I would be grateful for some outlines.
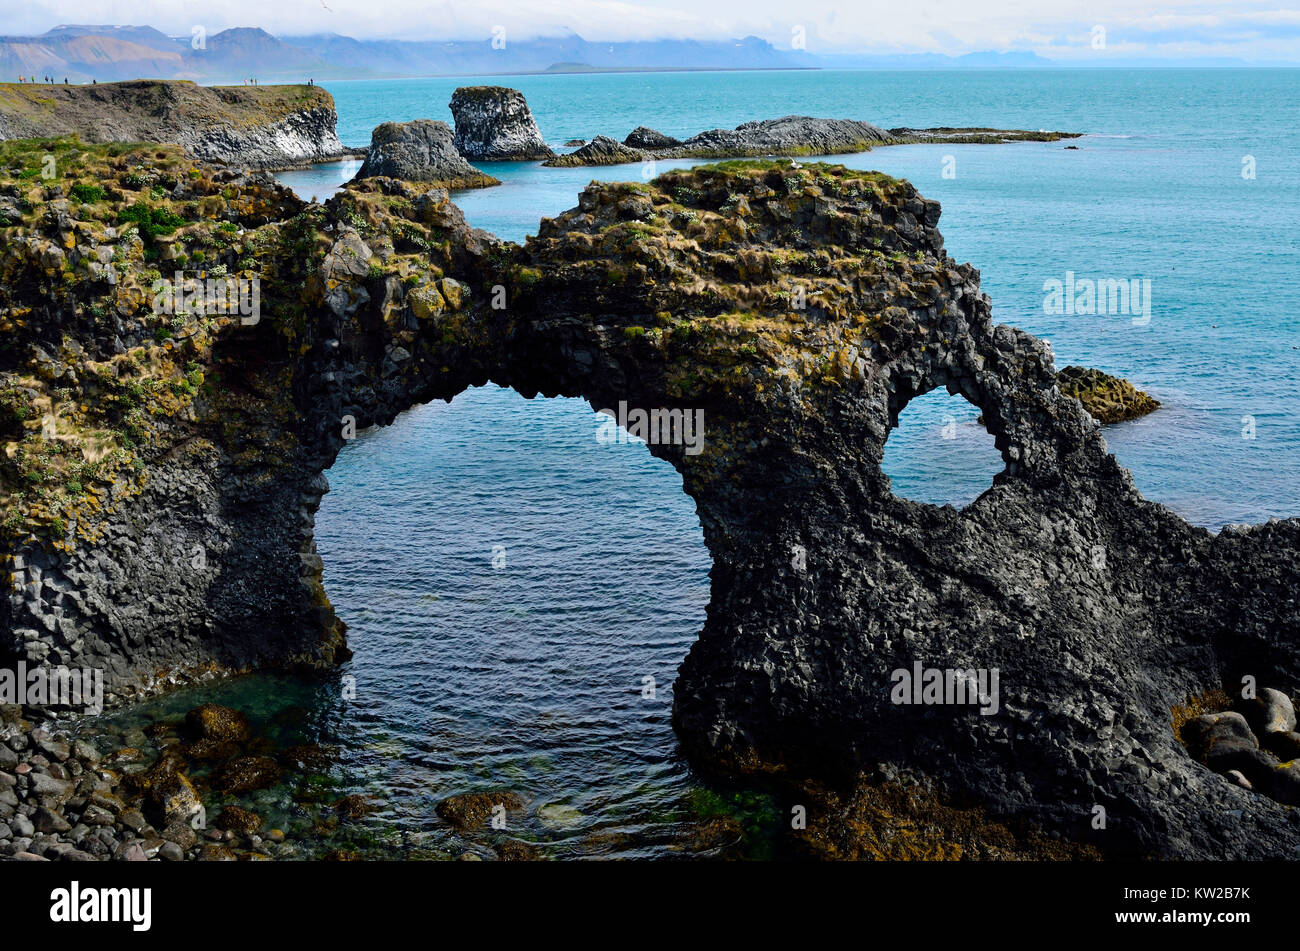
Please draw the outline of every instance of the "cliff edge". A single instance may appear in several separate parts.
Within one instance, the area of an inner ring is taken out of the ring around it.
[[[339,158],[354,151],[344,147],[336,134],[337,116],[332,96],[321,87],[304,85],[207,87],[184,81],[139,80],[91,85],[0,84],[0,140],[78,135],[88,143],[158,142],[178,144],[198,159],[252,169],[281,169]]]

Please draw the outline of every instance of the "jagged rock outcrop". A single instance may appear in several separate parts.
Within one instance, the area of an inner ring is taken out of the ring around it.
[[[1058,372],[1058,381],[1063,393],[1079,399],[1090,414],[1104,424],[1112,424],[1139,418],[1158,409],[1161,405],[1159,401],[1137,388],[1130,382],[1095,369],[1076,366],[1066,366]]]
[[[8,85],[0,99],[0,139],[77,135],[91,143],[161,142],[178,144],[199,159],[250,169],[285,169],[343,157],[354,153],[339,141],[336,131],[337,117],[332,96],[319,86],[203,87],[187,81],[139,80],[91,85]]]
[[[694,135],[679,146],[668,150],[669,156],[679,152],[682,156],[723,157],[754,155],[824,155],[864,151],[876,145],[889,144],[893,139],[884,130],[868,123],[851,120],[822,119],[804,116],[786,116],[781,118],[743,123],[733,130],[713,129]]]
[[[770,156],[819,156],[863,152],[879,146],[943,142],[995,144],[1017,141],[1052,141],[1078,136],[1072,133],[976,128],[899,129],[888,131],[866,122],[801,116],[786,116],[780,118],[748,122],[731,129],[712,129],[680,141],[643,126],[635,129],[622,144],[632,150],[623,161],[640,161],[644,159],[727,158]],[[587,153],[580,150],[544,163],[549,166],[561,167],[616,164],[613,150],[604,148]]]
[[[1278,594],[1296,587],[1300,522],[1290,520],[1210,534],[1141,497],[1079,402],[1062,393],[1045,343],[994,320],[976,270],[944,254],[937,204],[888,176],[816,164],[738,162],[669,173],[647,184],[594,184],[521,248],[471,230],[442,190],[380,177],[351,183],[324,205],[305,206],[266,181],[217,182],[201,167],[152,168],[149,152],[95,177],[117,192],[125,175],[168,174],[185,187],[162,210],[175,215],[229,189],[234,203],[179,230],[167,247],[261,278],[261,319],[158,314],[133,302],[162,237],[117,230],[128,203],[114,198],[57,207],[51,185],[28,181],[16,189],[33,207],[2,235],[0,327],[15,344],[0,352],[3,519],[0,541],[11,586],[0,607],[9,658],[104,665],[114,686],[190,665],[329,665],[346,654],[343,626],[325,596],[311,528],[327,469],[351,432],[491,380],[520,391],[661,411],[648,450],[674,464],[695,504],[713,561],[708,618],[674,685],[674,723],[687,754],[700,769],[823,783],[836,791],[809,811],[844,831],[814,830],[826,855],[874,854],[852,840],[873,813],[853,791],[882,777],[919,774],[932,801],[976,804],[993,823],[1012,819],[1102,854],[1222,858],[1294,856],[1300,833],[1283,808],[1198,764],[1174,733],[1175,707],[1249,676],[1293,695],[1300,686],[1300,607]],[[941,386],[979,407],[1006,465],[992,487],[962,511],[899,498],[880,467],[885,443],[908,401]],[[114,284],[88,273],[106,247],[116,260]],[[58,187],[68,193],[87,172],[72,161]],[[77,281],[47,280],[75,252]],[[703,413],[702,440],[687,439],[683,426]]]
[[[458,87],[454,92],[450,104],[455,126],[455,146],[467,159],[490,161],[528,161],[554,158],[555,154],[545,143],[522,93],[516,90],[497,86]]]
[[[632,148],[646,150],[671,148],[684,144],[679,140],[644,126],[638,126],[623,140],[623,144]]]
[[[597,136],[591,141],[573,152],[550,160],[544,164],[556,167],[568,167],[614,165],[641,161],[645,156],[644,152],[626,146],[607,136]]]
[[[416,182],[435,183],[446,188],[473,188],[500,184],[498,180],[479,171],[461,156],[454,145],[452,130],[443,122],[426,119],[400,123],[386,122],[373,129],[371,144],[356,178],[361,179],[382,176]]]

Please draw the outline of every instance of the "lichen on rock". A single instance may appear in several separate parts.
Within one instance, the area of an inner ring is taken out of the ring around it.
[[[1129,381],[1109,375],[1099,370],[1075,366],[1067,366],[1058,371],[1058,379],[1062,392],[1079,400],[1092,416],[1104,424],[1112,424],[1139,418],[1158,409],[1161,405],[1159,401],[1137,388]]]

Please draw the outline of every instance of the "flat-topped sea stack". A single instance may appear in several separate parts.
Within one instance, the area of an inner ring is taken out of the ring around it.
[[[383,123],[373,130],[371,143],[356,178],[361,179],[381,176],[416,182],[433,183],[445,188],[456,189],[483,187],[499,184],[498,180],[475,168],[456,150],[452,131],[446,123],[434,120],[422,119],[402,123],[392,122]]]
[[[516,90],[498,86],[459,87],[454,91],[450,104],[455,126],[455,147],[466,159],[488,161],[530,161],[554,158],[555,154],[544,142],[523,94]]]
[[[139,80],[91,85],[0,84],[0,139],[77,135],[85,142],[162,142],[180,145],[197,158],[247,169],[285,169],[355,154],[341,143],[336,132],[337,117],[332,96],[318,85],[205,87],[186,81]]]
[[[863,121],[786,115],[780,118],[748,122],[731,129],[711,129],[681,141],[641,125],[622,141],[623,152],[608,147],[581,149],[543,163],[548,166],[561,167],[620,164],[615,160],[621,153],[623,163],[649,159],[734,158],[776,156],[797,157],[838,155],[867,151],[880,146],[924,143],[998,144],[1022,141],[1051,141],[1078,136],[1073,133],[975,128],[907,129],[886,130]]]

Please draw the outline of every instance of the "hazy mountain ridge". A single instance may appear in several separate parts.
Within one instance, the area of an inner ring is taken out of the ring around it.
[[[958,56],[929,53],[903,54],[820,54],[781,48],[754,35],[729,41],[653,40],[615,43],[590,41],[574,33],[518,41],[507,39],[502,48],[494,48],[492,40],[361,40],[334,33],[277,37],[257,27],[234,28],[207,35],[170,37],[150,26],[60,25],[39,36],[0,36],[0,80],[47,75],[76,82],[141,78],[188,79],[204,82],[236,82],[253,76],[262,82],[435,75],[484,75],[552,71],[683,69],[895,68],[1025,68],[1070,65],[1024,51],[974,52]],[[1240,65],[1217,60],[1213,65]]]

